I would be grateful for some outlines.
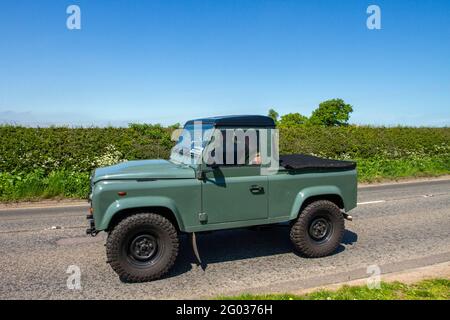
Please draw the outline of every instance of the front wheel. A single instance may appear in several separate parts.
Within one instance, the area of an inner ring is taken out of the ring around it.
[[[107,239],[106,250],[108,262],[116,273],[117,273],[122,281],[129,282],[141,282],[154,280],[159,278],[166,273],[173,265],[178,254],[178,250],[179,242],[177,232],[171,222],[165,218],[159,215],[150,213],[143,213],[134,215],[124,219],[112,230]]]
[[[293,225],[290,232],[290,237],[293,244],[297,251],[304,256],[314,258],[327,256],[336,251],[342,240],[344,232],[344,218],[338,206],[330,201],[324,200],[320,200],[311,203],[301,212],[297,220]]]

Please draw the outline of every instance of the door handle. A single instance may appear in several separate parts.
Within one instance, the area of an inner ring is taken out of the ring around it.
[[[264,188],[261,186],[257,185],[253,185],[250,187],[250,191],[253,193],[260,193],[264,192]]]

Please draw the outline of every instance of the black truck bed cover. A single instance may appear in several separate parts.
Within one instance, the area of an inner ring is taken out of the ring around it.
[[[356,168],[356,163],[351,161],[346,161],[326,159],[313,156],[309,155],[299,154],[293,154],[291,155],[280,155],[280,166],[281,166],[289,170],[312,169],[331,169],[348,170],[352,170]]]

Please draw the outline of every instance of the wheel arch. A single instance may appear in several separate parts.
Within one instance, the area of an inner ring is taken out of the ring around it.
[[[174,226],[179,233],[181,230],[180,226],[176,217],[172,210],[166,207],[162,206],[147,206],[145,207],[137,207],[120,210],[113,215],[106,229],[104,230],[108,231],[112,230],[117,224],[124,219],[133,215],[141,213],[152,213],[160,215],[164,217],[170,221]]]
[[[332,202],[336,204],[341,210],[345,210],[345,206],[341,191],[338,187],[334,186],[319,186],[305,189],[298,193],[293,205],[290,216],[291,220],[296,219],[300,213],[305,207],[313,202],[320,200],[327,200]]]
[[[132,215],[140,213],[154,213],[162,215],[170,221],[178,231],[184,231],[185,227],[174,201],[170,199],[161,197],[153,198],[144,197],[142,198],[130,198],[116,201],[109,206],[102,218],[98,229],[109,231],[122,220]]]
[[[335,204],[342,210],[344,210],[344,204],[343,200],[341,196],[336,194],[323,194],[325,195],[321,195],[311,196],[303,201],[303,202],[300,208],[300,212],[307,206],[312,203],[316,201],[323,200],[327,200],[334,203]]]

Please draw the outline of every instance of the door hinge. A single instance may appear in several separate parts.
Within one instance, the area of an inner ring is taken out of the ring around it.
[[[200,213],[198,214],[199,220],[200,222],[205,223],[207,222],[208,218],[208,217],[207,213]]]

